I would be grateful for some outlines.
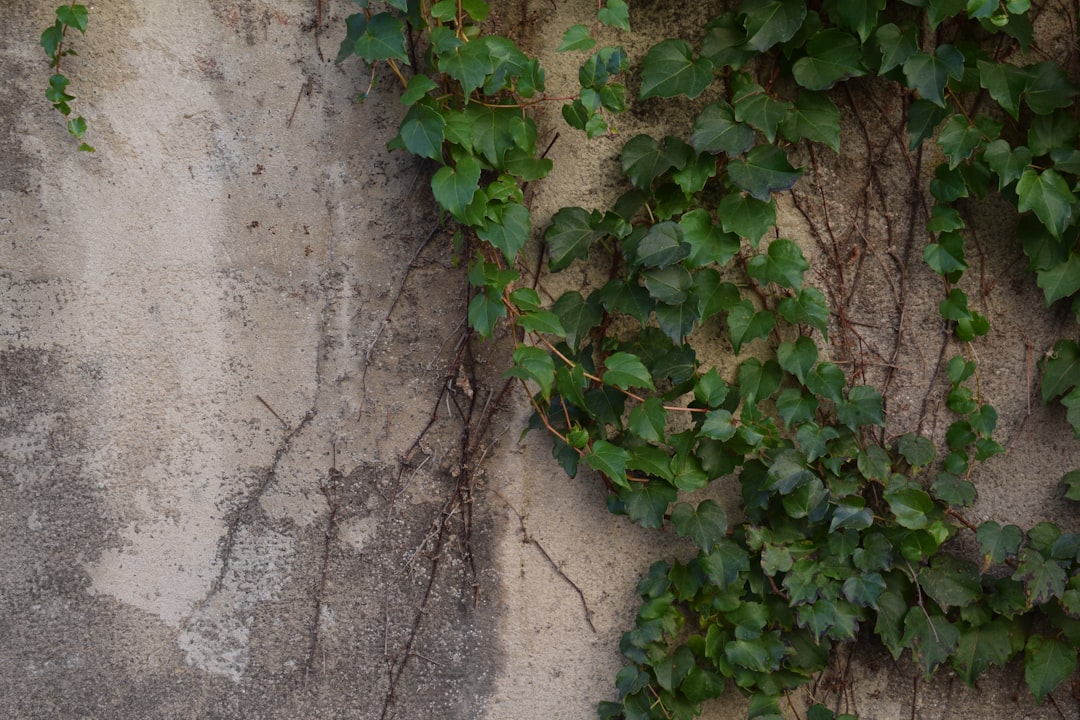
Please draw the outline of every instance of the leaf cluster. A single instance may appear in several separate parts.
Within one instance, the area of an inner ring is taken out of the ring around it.
[[[990,666],[1021,660],[1027,683],[1040,702],[1076,668],[1080,636],[1080,537],[1044,522],[1027,531],[991,520],[975,527],[961,513],[977,499],[971,469],[1004,450],[993,437],[998,413],[980,397],[977,365],[963,354],[949,360],[946,405],[954,415],[941,447],[914,433],[889,439],[882,395],[873,387],[855,384],[819,350],[829,340],[830,314],[824,294],[806,281],[809,264],[797,243],[777,234],[775,194],[791,188],[802,176],[789,151],[804,142],[841,150],[840,111],[828,92],[853,77],[876,76],[893,82],[907,106],[909,148],[933,140],[945,159],[934,171],[924,261],[942,277],[940,313],[963,344],[988,333],[989,320],[965,293],[967,227],[957,203],[995,192],[1016,205],[1019,240],[1048,304],[1067,300],[1080,320],[1080,266],[1075,195],[1080,174],[1073,86],[1056,62],[1003,63],[991,52],[1000,37],[1025,57],[1033,37],[1028,2],[747,0],[706,25],[697,41],[661,39],[641,59],[639,103],[705,97],[688,137],[638,135],[625,140],[619,158],[627,189],[610,209],[561,208],[543,233],[550,272],[600,260],[613,270],[605,285],[544,302],[536,289],[520,284],[519,256],[535,232],[522,188],[552,169],[538,149],[530,105],[556,100],[545,93],[543,69],[509,38],[484,33],[490,9],[485,0],[391,0],[378,12],[362,0],[338,56],[388,65],[401,81],[407,113],[391,146],[434,161],[433,196],[460,227],[461,247],[469,247],[470,326],[485,338],[505,323],[517,338],[508,375],[528,386],[534,411],[530,426],[551,435],[554,458],[571,477],[584,466],[600,474],[609,491],[608,508],[650,528],[669,525],[694,548],[688,559],[655,564],[638,586],[642,608],[620,645],[627,663],[616,679],[619,700],[600,703],[601,718],[691,718],[732,685],[750,697],[750,718],[780,718],[780,697],[824,668],[835,645],[872,632],[896,658],[906,653],[926,675],[949,665],[970,685]],[[628,55],[620,46],[601,46],[600,36],[631,29],[625,1],[605,0],[593,25],[577,24],[564,33],[559,51],[582,54],[577,90],[559,98],[565,122],[593,137],[607,133],[627,104]],[[1080,345],[1063,338],[1043,360],[1043,400],[1061,399],[1080,434]],[[715,501],[689,499],[716,481],[738,486],[743,520],[733,525]],[[948,553],[952,538],[973,532],[983,559],[980,564]],[[701,363],[698,351],[718,339],[733,360],[727,371]],[[1080,500],[1080,474],[1069,473],[1067,497]],[[834,714],[818,704],[808,717],[827,720]]]

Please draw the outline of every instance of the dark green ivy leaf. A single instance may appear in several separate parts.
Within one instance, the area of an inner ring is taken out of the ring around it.
[[[1026,644],[1024,664],[1026,681],[1037,701],[1041,703],[1047,694],[1054,690],[1072,674],[1077,664],[1077,647],[1061,639],[1032,635]]]
[[[1067,392],[1075,386],[1080,385],[1080,345],[1071,340],[1060,340],[1054,346],[1051,352],[1046,358],[1043,364],[1042,397],[1045,402]]]
[[[642,64],[640,100],[652,97],[662,97],[669,98],[684,93],[691,99],[697,97],[713,80],[713,63],[707,58],[703,57],[696,60],[688,43],[680,39],[667,39],[652,47],[647,54]]]
[[[994,521],[987,521],[978,526],[976,533],[976,537],[987,568],[992,564],[1001,564],[1009,557],[1016,554],[1023,538],[1023,534],[1019,527],[1010,524],[1003,526]]]
[[[802,174],[802,170],[794,168],[788,161],[786,152],[773,145],[762,145],[754,148],[743,159],[732,161],[728,166],[728,174],[733,183],[759,200],[768,202],[772,191],[790,189]]]
[[[617,485],[628,490],[632,487],[626,477],[626,469],[627,463],[630,459],[630,454],[625,450],[605,440],[598,440],[593,443],[591,450],[584,458],[586,463],[595,470],[602,473]],[[652,527],[660,527],[659,523]]]
[[[1037,283],[1044,292],[1046,304],[1049,305],[1060,299],[1072,296],[1080,290],[1080,253],[1073,251],[1069,255],[1067,260],[1048,269],[1037,271]]]
[[[1032,152],[1025,146],[1010,147],[1009,143],[1003,139],[999,139],[987,144],[983,154],[983,158],[989,167],[999,178],[998,186],[1000,191],[1020,178],[1027,167],[1031,164],[1033,157]]]
[[[544,236],[549,248],[550,257],[549,266],[553,272],[563,269],[577,259],[587,258],[592,243],[603,235],[595,229],[596,216],[581,208],[575,207],[564,207],[556,212]]]
[[[432,178],[431,183],[434,196],[439,204],[457,218],[461,217],[477,192],[481,171],[480,165],[476,158],[470,154],[463,154],[457,161],[455,166],[444,166],[438,169]]]
[[[833,21],[842,27],[858,34],[861,41],[865,42],[873,31],[877,27],[878,15],[886,6],[886,0],[826,0],[823,6],[825,11]]]
[[[809,269],[809,265],[797,244],[788,239],[780,238],[771,242],[766,253],[756,255],[749,260],[746,273],[764,284],[772,282],[780,286],[799,291],[802,287],[803,274]]]
[[[1020,553],[1018,566],[1011,578],[1023,582],[1029,607],[1045,604],[1053,598],[1061,596],[1065,589],[1067,577],[1065,572],[1056,560],[1048,559],[1035,549],[1027,548]]]
[[[393,59],[408,64],[409,58],[405,49],[404,23],[389,13],[376,13],[362,25],[353,46],[353,53],[370,63]]]
[[[624,389],[642,387],[650,389],[655,389],[649,372],[638,356],[624,352],[615,352],[605,360],[605,370],[603,374],[603,383]]]
[[[743,0],[740,9],[745,15],[746,41],[747,46],[759,52],[765,52],[776,44],[788,41],[797,33],[806,17],[806,4],[804,0]]]
[[[977,64],[980,84],[1003,109],[1011,115],[1014,119],[1018,119],[1020,102],[1031,78],[1031,73],[1025,68],[1021,68],[1006,62],[994,62],[979,60]]]
[[[675,166],[675,160],[670,152],[654,138],[644,134],[639,134],[630,140],[624,145],[621,157],[623,172],[638,189],[648,191],[654,179]]]
[[[720,100],[705,107],[695,120],[691,143],[697,152],[724,153],[731,155],[738,155],[750,148],[754,139],[754,130],[748,125],[736,121],[734,109],[725,101]]]
[[[1060,238],[1073,219],[1073,209],[1077,200],[1071,191],[1068,184],[1055,170],[1049,168],[1039,172],[1030,168],[1023,172],[1016,189],[1019,197],[1018,209],[1020,212],[1033,211],[1038,218],[1054,237]]]
[[[730,337],[734,351],[738,353],[744,344],[756,339],[767,337],[775,325],[775,317],[772,312],[766,310],[756,311],[752,303],[748,300],[742,300],[731,308],[728,313],[727,322],[730,332]]]
[[[1072,99],[1077,93],[1069,81],[1063,70],[1056,62],[1049,60],[1024,68],[1030,75],[1025,94],[1025,99],[1028,105],[1036,115],[1046,115],[1052,113],[1054,109],[1068,107],[1072,104]]]
[[[823,143],[835,152],[840,153],[840,111],[828,96],[823,93],[805,91],[800,93],[792,109],[781,122],[780,131],[788,140],[795,142],[804,139]]]
[[[946,555],[938,555],[932,559],[931,564],[918,569],[918,581],[923,591],[929,596],[946,612],[952,607],[966,607],[979,600],[982,596],[981,576],[977,568],[964,560]]]
[[[633,487],[620,491],[619,496],[625,504],[628,516],[634,521],[648,528],[661,528],[669,505],[677,499],[677,490],[665,481],[651,481],[645,484],[639,483],[633,483]]]
[[[922,99],[929,101],[942,108],[945,108],[944,90],[950,79],[960,80],[963,76],[964,64],[964,55],[952,45],[942,44],[931,54],[918,50],[904,63],[903,68],[909,86],[918,91]]]
[[[962,631],[955,654],[951,662],[952,666],[967,685],[973,686],[977,678],[993,664],[1003,668],[1014,653],[1012,646],[1012,629],[1009,623],[1002,618],[996,618],[987,623],[976,627],[970,627]]]
[[[725,232],[733,233],[749,240],[755,248],[764,235],[776,222],[776,213],[775,202],[770,198],[767,203],[742,193],[732,193],[727,195],[720,201],[717,212]]]
[[[546,400],[549,396],[554,382],[555,372],[552,356],[546,351],[540,348],[526,345],[518,345],[513,354],[514,366],[504,373],[509,377],[514,377],[534,381],[540,386],[541,396]]]
[[[775,139],[777,130],[780,123],[793,106],[790,102],[776,100],[764,90],[761,86],[751,82],[736,91],[733,99],[735,116],[736,120],[747,123],[762,132],[771,144]]]
[[[875,32],[875,38],[882,53],[882,61],[878,70],[879,74],[884,75],[894,68],[901,66],[919,49],[918,42],[918,30],[911,22],[905,22],[902,28],[892,23],[880,26]]]
[[[913,657],[923,669],[925,677],[929,678],[935,669],[951,655],[955,652],[959,642],[960,631],[942,615],[928,612],[927,608],[917,605],[908,610],[904,622],[904,634],[900,644],[911,649]]]
[[[518,253],[530,237],[531,231],[531,218],[528,210],[524,205],[515,202],[502,205],[492,218],[481,227],[477,228],[477,236],[502,251],[509,264],[513,265]]]
[[[866,74],[862,61],[862,49],[859,40],[841,29],[831,28],[815,34],[806,45],[807,55],[797,60],[792,67],[792,73],[795,80],[801,86],[810,90],[826,90],[832,88],[838,81]]]
[[[672,509],[671,520],[678,534],[684,537],[689,537],[703,552],[708,553],[718,541],[726,536],[727,528],[727,518],[724,509],[711,499],[707,499],[700,502],[696,508],[691,504],[683,502],[679,503]]]

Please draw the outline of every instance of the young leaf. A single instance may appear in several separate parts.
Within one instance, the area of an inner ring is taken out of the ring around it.
[[[71,5],[64,5],[57,8],[56,13],[58,20],[62,23],[76,28],[81,32],[85,33],[88,23],[88,11],[86,6],[79,4],[73,4]]]
[[[597,17],[602,24],[618,29],[629,32],[630,28],[628,14],[628,6],[625,0],[606,0],[604,6],[600,8],[597,13]]]
[[[773,145],[760,145],[751,150],[744,159],[731,162],[728,167],[728,174],[733,183],[760,201],[769,201],[771,192],[777,190],[786,190],[793,186],[802,174],[802,169],[797,169],[791,166],[784,151]]]
[[[470,302],[468,309],[468,323],[483,338],[490,337],[495,325],[499,319],[506,316],[506,309],[499,297],[484,291],[476,294]]]
[[[570,27],[564,34],[561,43],[557,49],[557,52],[562,52],[580,50],[588,50],[595,46],[595,41],[592,37],[589,28],[585,25],[579,24]]]
[[[679,39],[667,39],[652,47],[647,54],[642,64],[640,100],[655,97],[671,98],[682,93],[692,99],[698,96],[713,80],[713,66],[711,61],[704,57],[694,60],[691,48],[686,41]]]
[[[514,366],[504,373],[509,377],[515,377],[535,381],[540,387],[542,397],[548,400],[554,382],[555,370],[552,358],[546,351],[536,347],[519,345],[513,353]]]

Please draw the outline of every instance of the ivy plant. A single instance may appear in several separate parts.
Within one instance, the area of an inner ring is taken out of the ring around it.
[[[56,110],[67,119],[67,130],[75,138],[81,141],[87,130],[87,123],[82,116],[72,117],[72,109],[70,103],[76,98],[68,93],[70,82],[69,78],[61,72],[61,63],[64,57],[78,55],[73,49],[65,48],[64,44],[69,28],[74,28],[85,35],[89,17],[87,7],[72,0],[71,4],[61,5],[56,10],[56,21],[42,32],[40,42],[54,72],[50,77],[46,97]],[[85,142],[80,142],[79,151],[95,152],[94,148]]]
[[[695,549],[688,559],[657,562],[637,585],[641,610],[619,645],[626,663],[616,677],[617,699],[599,703],[600,718],[691,718],[732,685],[749,697],[751,718],[782,718],[781,699],[825,668],[835,647],[871,632],[896,659],[905,654],[928,676],[947,665],[970,685],[987,669],[1019,660],[1032,695],[1041,702],[1075,670],[1080,639],[1080,536],[1045,522],[1028,529],[992,521],[974,525],[962,513],[977,499],[971,469],[1004,449],[994,438],[998,413],[980,396],[973,343],[988,332],[990,321],[959,286],[968,266],[968,233],[957,202],[994,193],[1016,206],[1019,243],[1049,307],[1061,303],[1080,321],[1080,268],[1076,195],[1080,171],[1074,85],[1061,65],[1033,54],[1033,9],[1027,0],[908,0],[904,3],[783,0],[747,0],[700,28],[696,39],[659,39],[634,69],[639,101],[708,97],[686,137],[638,135],[625,140],[620,157],[627,191],[609,208],[562,207],[543,233],[551,273],[585,261],[613,268],[609,281],[585,294],[572,289],[549,303],[520,278],[519,258],[534,230],[522,186],[547,176],[552,163],[537,152],[533,104],[561,101],[564,121],[592,138],[607,133],[626,106],[630,61],[624,48],[600,40],[631,29],[624,0],[600,0],[595,22],[566,29],[559,50],[581,55],[578,87],[556,99],[546,95],[544,70],[509,38],[485,33],[490,6],[482,0],[392,0],[375,8],[360,0],[338,57],[386,64],[400,81],[407,113],[391,146],[434,161],[432,196],[459,227],[458,244],[470,254],[468,323],[484,338],[506,324],[516,342],[508,374],[528,386],[534,411],[531,426],[550,434],[554,458],[571,477],[587,466],[609,489],[608,509],[648,528],[669,526]],[[948,360],[945,404],[954,416],[941,446],[916,433],[886,438],[883,395],[822,357],[832,328],[826,295],[805,280],[810,266],[798,242],[778,235],[776,197],[803,177],[791,150],[805,143],[841,149],[840,112],[830,94],[852,78],[873,76],[892,84],[906,108],[908,147],[935,142],[943,159],[932,175],[924,261],[941,277],[940,314],[965,352]],[[1080,435],[1080,345],[1066,336],[1054,345],[1042,362],[1042,398],[1062,401],[1073,429]],[[716,502],[688,495],[714,483],[737,484],[742,502],[737,523]],[[720,335],[737,361],[729,373],[700,362],[702,344]],[[973,535],[981,559],[949,552],[959,534]],[[1064,477],[1069,500],[1080,499],[1080,471]],[[807,717],[827,720],[835,714],[817,703]]]

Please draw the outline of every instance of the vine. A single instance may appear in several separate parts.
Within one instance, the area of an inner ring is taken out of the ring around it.
[[[61,62],[64,57],[77,55],[76,51],[64,47],[68,29],[73,27],[81,33],[85,34],[89,19],[87,7],[72,0],[69,4],[60,6],[55,10],[57,18],[53,25],[45,29],[41,35],[40,42],[54,72],[49,79],[49,86],[46,92],[46,98],[60,114],[67,118],[67,131],[78,140],[82,140],[87,129],[87,123],[82,116],[71,117],[72,109],[70,103],[76,98],[68,93],[69,78],[61,72]],[[79,151],[94,152],[94,148],[84,141],[78,147]]]
[[[650,528],[669,524],[698,550],[690,561],[657,562],[637,586],[642,608],[619,646],[627,662],[616,678],[619,700],[599,703],[600,718],[692,718],[731,681],[749,697],[751,718],[780,718],[782,696],[824,670],[835,647],[869,628],[896,659],[907,650],[927,677],[947,663],[970,685],[987,669],[1021,658],[1028,687],[1040,703],[1076,669],[1080,630],[1080,537],[1045,521],[1027,530],[990,521],[975,526],[961,513],[977,499],[971,468],[1004,450],[993,437],[998,413],[981,399],[972,345],[990,326],[962,288],[968,240],[958,201],[995,193],[1016,207],[1019,240],[1048,306],[1067,301],[1080,321],[1080,260],[1075,193],[1080,175],[1076,91],[1058,62],[1029,62],[1034,45],[1033,9],[1026,0],[907,0],[906,4],[846,0],[745,2],[708,23],[696,45],[674,37],[654,44],[641,62],[639,100],[720,95],[698,112],[689,138],[636,136],[624,143],[620,164],[630,187],[609,210],[563,207],[544,232],[550,272],[600,257],[613,269],[611,280],[586,296],[569,290],[549,305],[521,281],[520,254],[533,231],[522,185],[547,176],[552,163],[538,155],[530,106],[546,100],[543,70],[508,38],[483,33],[490,9],[484,0],[390,0],[380,13],[367,6],[350,18],[338,61],[356,54],[373,66],[386,61],[402,84],[408,112],[391,146],[438,163],[431,185],[435,200],[459,223],[458,244],[471,252],[469,323],[485,338],[503,321],[514,328],[513,376],[529,384],[534,426],[551,434],[554,457],[571,477],[583,464],[599,473],[610,492],[608,508]],[[905,102],[909,149],[933,140],[944,156],[931,181],[924,260],[942,279],[941,315],[968,352],[948,359],[946,405],[955,416],[945,435],[943,458],[930,438],[912,432],[888,439],[883,396],[819,355],[832,322],[825,294],[803,281],[810,265],[798,243],[776,235],[776,193],[791,189],[805,172],[789,159],[792,149],[812,142],[840,151],[840,112],[830,94],[851,78],[874,75],[892,82]],[[569,27],[558,50],[588,53],[579,71],[580,88],[560,101],[565,122],[595,138],[628,106],[622,78],[631,65],[622,46],[598,47],[601,26],[630,31],[624,0],[599,1],[596,25]],[[1042,360],[1043,401],[1059,399],[1080,436],[1080,345],[1062,338]],[[723,331],[739,364],[729,375],[699,362],[701,328]],[[739,483],[743,517],[735,524],[715,501],[680,499],[715,482]],[[981,565],[948,552],[955,536],[971,533],[983,558]],[[1080,501],[1080,470],[1066,474],[1067,498]],[[818,702],[809,709],[810,720],[829,720],[834,712]]]

